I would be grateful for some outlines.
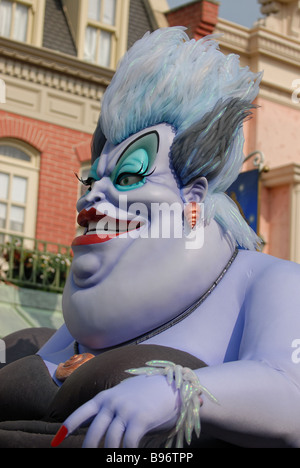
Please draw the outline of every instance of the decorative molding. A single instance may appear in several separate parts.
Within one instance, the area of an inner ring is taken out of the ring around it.
[[[98,121],[102,96],[113,75],[113,71],[100,67],[60,53],[5,39],[0,37],[0,76],[6,84],[6,103],[0,106],[6,111],[63,126],[92,134]]]
[[[299,69],[300,57],[300,42],[290,37],[285,36],[275,32],[272,32],[262,26],[251,31],[250,36],[250,43],[249,50],[251,54],[256,53],[264,54],[272,57],[278,61],[288,63],[294,65]]]
[[[250,29],[240,26],[223,19],[219,19],[218,23],[215,29],[215,34],[222,34],[219,40],[220,46],[230,50],[232,53],[241,53],[249,57],[255,54],[264,54],[272,57],[279,61],[291,63],[299,68],[300,58],[300,41],[282,34],[275,32],[269,30],[259,23]]]
[[[300,109],[299,103],[292,100],[293,90],[293,83],[298,77],[300,80],[300,41],[292,37],[284,35],[267,29],[264,25],[259,22],[251,29],[240,26],[223,19],[219,19],[215,32],[222,35],[219,40],[221,50],[225,53],[234,53],[240,55],[242,67],[248,65],[254,71],[265,70],[261,84],[259,96],[285,105],[296,109]]]
[[[295,102],[293,99],[293,93],[297,93],[297,88],[287,87],[282,86],[275,84],[263,79],[260,85],[260,89],[258,97],[290,108],[300,112],[300,104],[298,101],[298,92]]]
[[[288,165],[278,167],[271,169],[267,172],[263,172],[261,176],[261,180],[264,187],[268,188],[272,188],[277,187],[283,185],[291,185],[300,184],[300,165],[293,163]]]
[[[277,31],[282,33],[288,36],[292,36],[296,38],[300,38],[300,0],[259,0],[259,2],[262,6],[261,7],[261,12],[267,16],[265,19],[265,26],[269,29],[273,31]]]
[[[221,48],[226,48],[232,53],[240,53],[248,55],[249,53],[249,42],[250,30],[247,28],[232,22],[219,18],[217,24],[213,33],[221,35],[218,39]]]
[[[0,37],[0,56],[2,59],[0,63],[1,67],[0,71],[5,75],[14,76],[29,81],[58,89],[93,99],[107,87],[110,82],[113,75],[114,71],[83,61],[71,56],[46,49],[33,46],[19,42],[10,40]]]
[[[262,14],[266,14],[267,15],[277,13],[280,11],[280,6],[278,1],[268,0],[258,0],[261,5],[262,5],[260,9]]]
[[[41,153],[47,148],[48,138],[43,131],[38,128],[38,125],[36,125],[27,121],[19,121],[17,126],[15,123],[15,120],[10,117],[2,117],[0,120],[0,138],[14,138],[19,139],[26,142],[35,148]]]
[[[271,169],[267,172],[263,172],[261,176],[262,185],[266,188],[273,189],[282,186],[289,186],[289,205],[286,207],[289,211],[289,219],[287,229],[288,229],[289,243],[289,260],[300,263],[300,241],[299,243],[300,235],[300,165],[293,163],[291,164]]]
[[[24,81],[54,89],[89,99],[101,101],[100,100],[106,87],[101,85],[97,85],[78,78],[74,78],[65,73],[52,71],[48,69],[42,68],[15,60],[7,58],[0,62],[0,72],[3,76],[5,81],[5,77],[14,77]]]
[[[79,160],[81,164],[85,162],[90,162],[91,158],[91,140],[87,141],[85,141],[75,146],[74,149],[78,159]]]

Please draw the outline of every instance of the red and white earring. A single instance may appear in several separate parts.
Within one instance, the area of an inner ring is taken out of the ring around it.
[[[186,219],[191,230],[193,230],[197,224],[200,218],[201,213],[200,204],[196,202],[190,202],[185,205],[184,210],[184,215]]]

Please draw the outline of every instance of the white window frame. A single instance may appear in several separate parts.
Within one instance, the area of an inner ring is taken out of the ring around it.
[[[12,5],[12,18],[10,28],[10,34],[8,39],[17,40],[13,36],[13,29],[15,16],[16,6],[18,4],[28,7],[27,29],[26,38],[24,42],[38,46],[42,46],[44,24],[45,4],[45,0],[8,0]]]
[[[101,0],[100,17],[98,20],[89,17],[87,13],[86,33],[88,28],[92,28],[96,33],[96,42],[95,55],[96,57],[93,61],[95,64],[106,67],[111,68],[114,62],[114,58],[116,53],[117,31],[117,14],[120,7],[120,0],[116,0],[114,24],[108,24],[103,21],[105,1]],[[108,63],[101,63],[98,59],[100,54],[101,42],[101,34],[102,32],[110,35],[110,49],[109,51],[110,55]],[[86,48],[86,38],[84,46]]]
[[[37,206],[38,194],[39,172],[40,155],[38,151],[29,145],[19,140],[9,139],[4,138],[0,140],[0,172],[9,175],[10,184],[13,177],[16,176],[28,179],[27,180],[27,191],[25,203],[20,203],[10,200],[10,193],[6,199],[0,199],[0,202],[6,204],[7,208],[6,218],[6,226],[0,229],[1,237],[8,235],[16,235],[20,237],[27,237],[34,238],[36,230]],[[23,232],[11,230],[9,224],[9,210],[11,205],[15,206],[19,206],[25,209]],[[20,150],[30,157],[30,161],[26,161],[1,154],[1,145],[9,146]]]
[[[78,58],[85,61],[85,43],[86,29],[88,26],[97,28],[98,32],[101,30],[112,34],[111,45],[110,63],[106,68],[115,69],[119,59],[123,56],[127,49],[129,10],[130,0],[117,0],[115,16],[115,25],[110,25],[101,21],[97,21],[88,18],[88,0],[82,0],[78,5],[77,15],[78,23],[74,22],[75,37],[77,38],[78,50]],[[74,17],[74,14],[72,14],[71,9],[76,7],[77,1],[64,0],[64,4],[68,7],[70,17]],[[92,63],[99,66],[102,66],[93,61]]]
[[[32,27],[33,21],[33,1],[27,0],[8,0],[12,5],[12,15],[11,19],[9,39],[17,40],[14,36],[13,31],[14,33],[14,24],[16,16],[16,10],[17,4],[22,5],[28,8],[27,24],[27,28],[26,37],[24,42],[30,42],[31,38]],[[0,4],[1,2],[3,0],[0,0]]]

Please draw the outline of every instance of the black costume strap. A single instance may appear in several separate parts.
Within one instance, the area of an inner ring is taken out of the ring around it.
[[[207,298],[221,281],[234,261],[238,253],[238,248],[236,248],[232,256],[228,262],[225,267],[217,278],[205,293],[190,306],[182,312],[176,317],[172,319],[164,324],[138,337],[119,344],[109,348],[105,348],[105,351],[118,348],[124,346],[131,344],[139,344],[163,332],[177,324],[183,320],[195,311]],[[75,341],[74,346],[74,350],[75,354],[80,354],[79,345],[77,341]]]

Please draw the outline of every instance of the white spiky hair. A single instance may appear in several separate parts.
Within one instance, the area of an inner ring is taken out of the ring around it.
[[[248,67],[240,68],[239,56],[232,54],[225,56],[218,48],[218,44],[214,37],[205,37],[199,40],[190,40],[183,27],[161,28],[146,35],[132,46],[120,62],[114,76],[103,97],[99,124],[107,140],[115,145],[145,128],[162,123],[167,123],[173,126],[178,136],[201,119],[219,102],[235,98],[251,103],[257,96],[262,73],[251,73]],[[250,249],[256,248],[259,241],[257,236],[244,220],[236,206],[224,192],[238,176],[244,159],[243,150],[244,139],[241,128],[237,133],[230,147],[230,154],[227,161],[219,175],[209,183],[209,189],[206,201],[206,219],[215,218],[240,246]]]
[[[258,92],[260,74],[253,74],[248,67],[239,68],[239,56],[232,54],[226,56],[218,50],[218,44],[213,37],[205,37],[197,41],[189,38],[182,27],[160,28],[152,33],[147,33],[131,47],[120,62],[114,76],[103,97],[100,118],[102,129],[107,139],[113,143],[118,144],[129,136],[136,133],[144,128],[164,122],[173,126],[177,132],[183,131],[197,121],[222,98],[237,97],[252,102]]]

